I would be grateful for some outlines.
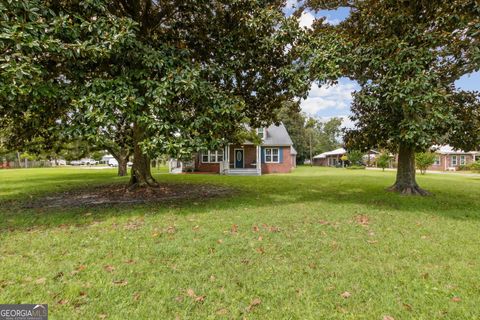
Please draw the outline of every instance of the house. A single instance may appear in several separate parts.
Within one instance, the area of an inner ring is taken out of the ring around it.
[[[480,159],[480,152],[476,151],[472,151],[466,152],[462,150],[458,150],[454,149],[449,145],[445,145],[441,146],[433,146],[432,149],[436,154],[435,163],[427,169],[430,170],[453,171],[458,170],[459,166],[465,165],[476,161]]]
[[[343,167],[343,161],[341,160],[342,156],[346,155],[347,151],[343,148],[339,148],[332,151],[325,152],[320,154],[313,157],[313,165],[320,166],[333,166],[342,165]]]
[[[271,173],[289,173],[296,165],[296,152],[293,146],[293,143],[284,125],[281,122],[280,126],[272,125],[267,128],[257,129],[257,133],[261,139],[261,144],[257,145],[248,141],[241,144],[228,144],[221,149],[201,152],[194,155],[191,161],[180,161],[176,159],[171,159],[169,163],[169,173],[179,173],[188,171],[218,173],[229,175],[259,175]]]

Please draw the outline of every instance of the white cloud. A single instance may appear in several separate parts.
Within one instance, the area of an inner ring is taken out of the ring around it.
[[[312,13],[308,12],[303,12],[300,17],[299,19],[299,23],[300,27],[307,28],[311,28],[312,25],[315,19],[315,17]]]
[[[355,127],[355,123],[350,119],[348,115],[339,115],[334,117],[337,118],[341,118],[342,120],[341,128],[351,129]],[[335,118],[332,116],[328,117],[321,117],[318,119],[322,122],[326,122],[333,118]]]
[[[304,112],[312,116],[320,115],[319,113],[326,110],[332,111],[338,111],[339,114],[343,114],[348,113],[352,99],[352,94],[356,87],[355,83],[351,82],[340,82],[335,85],[318,87],[318,84],[313,84],[309,93],[307,99],[301,101],[301,107]]]

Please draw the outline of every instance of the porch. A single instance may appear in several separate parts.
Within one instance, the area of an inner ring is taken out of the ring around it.
[[[261,175],[261,147],[251,144],[235,145],[229,144],[224,148],[224,152],[225,158],[220,164],[220,174],[231,175]]]

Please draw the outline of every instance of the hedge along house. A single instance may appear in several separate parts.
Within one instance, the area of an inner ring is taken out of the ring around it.
[[[480,159],[480,152],[476,151],[472,151],[466,152],[462,150],[457,150],[453,149],[450,145],[445,145],[441,146],[435,146],[431,148],[435,152],[436,156],[434,164],[427,169],[430,170],[453,171],[458,170],[460,166],[467,165],[476,161]]]
[[[187,171],[206,172],[216,173],[230,175],[259,175],[271,173],[289,173],[296,165],[296,157],[297,153],[293,147],[293,143],[284,125],[281,122],[280,126],[272,125],[267,128],[257,129],[257,133],[261,139],[261,145],[256,145],[252,142],[247,141],[241,144],[227,144],[223,149],[201,152],[194,155],[191,161],[181,162],[174,159],[170,160],[170,173],[179,173]]]

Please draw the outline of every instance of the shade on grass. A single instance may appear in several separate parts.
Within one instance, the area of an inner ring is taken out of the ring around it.
[[[206,201],[195,199],[146,205],[86,208],[21,209],[24,199],[72,188],[126,181],[115,177],[115,170],[37,169],[0,171],[0,303],[48,303],[52,319],[97,318],[178,318],[319,319],[383,319],[386,315],[398,319],[480,319],[480,232],[480,177],[454,175],[426,175],[418,178],[420,184],[435,195],[427,197],[404,197],[383,191],[394,179],[394,173],[320,168],[299,168],[292,174],[255,177],[231,177],[207,175],[157,175],[158,181],[166,183],[218,184],[236,189],[235,195]]]

